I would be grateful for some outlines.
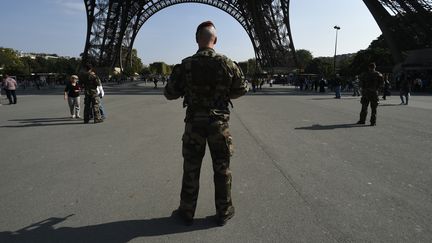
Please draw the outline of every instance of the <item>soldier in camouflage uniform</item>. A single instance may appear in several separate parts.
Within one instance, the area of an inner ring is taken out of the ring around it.
[[[80,77],[80,82],[84,89],[85,94],[84,107],[84,123],[89,123],[91,111],[92,113],[93,111],[94,123],[99,123],[104,121],[101,117],[99,109],[100,99],[97,92],[97,87],[101,85],[101,81],[94,71],[91,65],[86,65],[87,72]]]
[[[362,96],[361,100],[362,108],[360,114],[360,119],[356,124],[365,124],[369,102],[371,107],[372,113],[371,111],[370,125],[375,127],[376,123],[376,117],[377,109],[379,101],[378,92],[379,88],[383,86],[383,78],[382,74],[375,70],[376,66],[374,62],[368,65],[369,71],[361,76],[361,88]]]
[[[216,219],[218,224],[222,226],[234,215],[234,209],[231,197],[231,183],[230,158],[233,152],[232,138],[230,134],[228,124],[230,113],[229,108],[230,100],[238,98],[247,92],[247,87],[242,73],[238,65],[225,56],[216,53],[213,48],[217,40],[215,28],[212,22],[208,21],[197,26],[196,39],[199,49],[196,54],[183,60],[181,64],[175,66],[169,81],[164,91],[165,96],[169,101],[184,96],[184,106],[186,107],[185,130],[182,138],[183,144],[182,152],[184,159],[181,197],[179,209],[175,211],[188,225],[192,224],[197,202],[199,187],[200,170],[206,147],[206,143],[208,143],[213,163],[215,192]]]

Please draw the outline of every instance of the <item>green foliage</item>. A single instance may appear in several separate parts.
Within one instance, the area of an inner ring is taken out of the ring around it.
[[[140,72],[140,74],[146,76],[151,74],[151,72],[149,66],[143,66],[143,67]]]
[[[9,48],[4,48],[0,47],[0,68],[3,68],[0,72],[5,73],[7,73],[11,75],[24,75],[29,73],[28,67],[26,65],[19,57],[18,53],[14,50]]]
[[[248,68],[247,74],[251,76],[257,73],[258,72],[260,72],[260,70],[258,70],[258,67],[257,62],[255,58],[251,59],[250,58],[247,62],[247,70]]]
[[[333,58],[323,57],[318,57],[320,58],[315,58],[311,60],[308,64],[305,69],[305,73],[316,74],[317,74],[323,77],[330,77],[331,74],[332,76],[333,70]]]
[[[48,58],[41,55],[37,56],[33,58],[27,56],[23,57],[19,57],[18,52],[12,49],[8,48],[0,48],[0,67],[3,67],[3,72],[12,75],[28,75],[32,73],[59,73],[64,74],[71,75],[76,73],[80,64],[80,59],[74,58],[66,58],[60,57],[59,59],[57,55],[50,55],[56,58]]]
[[[369,46],[368,49],[372,49],[379,48],[388,49],[388,46],[386,41],[385,40],[383,35],[380,35],[377,39],[373,40]]]
[[[351,65],[354,59],[355,55],[345,58],[341,58],[338,60],[337,61],[337,73],[344,77],[351,77],[355,76],[351,71]]]
[[[132,67],[131,66],[127,66],[123,71],[122,74],[127,77],[131,77],[134,76],[134,72],[135,73]]]
[[[386,72],[391,72],[392,68],[394,65],[392,55],[382,35],[375,40],[373,40],[368,48],[360,51],[353,55],[349,54],[337,56],[337,69],[339,74],[344,77],[353,77],[366,71],[368,66],[371,62],[375,62],[379,71]],[[320,57],[312,59],[306,66],[305,72],[310,73],[317,74],[321,76],[329,78],[333,76],[333,57]],[[305,53],[301,51],[299,57]]]
[[[172,70],[171,71],[172,67],[163,62],[155,62],[151,64],[150,63],[149,70],[151,74],[164,75],[170,75]]]
[[[247,61],[242,62],[238,63],[243,72],[245,76],[251,77],[255,75],[260,70],[257,70],[257,63],[255,58],[251,59],[250,59]]]
[[[144,67],[144,66],[141,59],[138,56],[137,50],[133,48],[131,57],[132,59],[132,63],[131,70],[132,74],[139,73],[141,72]]]
[[[238,62],[239,66],[245,75],[248,73],[248,62],[246,61],[242,62],[239,62],[239,64]]]
[[[296,49],[296,54],[299,66],[301,69],[305,69],[309,63],[310,62],[311,62],[313,58],[312,53],[308,50],[302,49],[298,49],[297,51]]]
[[[351,63],[347,68],[346,72],[352,75],[352,76],[363,73],[367,70],[368,66],[371,62],[375,62],[378,70],[383,69],[390,69],[394,66],[393,59],[391,53],[388,49],[378,48],[368,48],[368,49],[357,52]]]

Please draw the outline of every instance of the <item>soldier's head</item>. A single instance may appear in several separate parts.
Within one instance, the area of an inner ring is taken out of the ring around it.
[[[200,48],[204,48],[206,47],[213,48],[216,43],[217,43],[217,39],[216,30],[214,25],[211,21],[207,21],[202,23],[197,27],[196,34],[196,42],[198,43],[199,47]]]
[[[376,68],[376,64],[373,62],[368,65],[368,68],[370,71],[374,71]]]

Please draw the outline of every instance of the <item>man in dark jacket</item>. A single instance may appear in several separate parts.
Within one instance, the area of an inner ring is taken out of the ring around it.
[[[360,119],[356,124],[365,124],[369,103],[370,103],[372,113],[371,111],[370,125],[375,127],[376,123],[376,117],[378,104],[379,100],[378,93],[379,88],[382,87],[383,81],[383,75],[375,70],[376,66],[374,62],[368,65],[368,72],[364,73],[361,78],[361,88],[362,96],[361,100],[362,108],[360,114]]]

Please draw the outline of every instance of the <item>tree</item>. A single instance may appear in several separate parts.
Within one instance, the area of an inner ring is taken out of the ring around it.
[[[248,71],[248,62],[246,61],[242,62],[239,62],[239,64],[238,62],[239,66],[245,75],[247,75]]]
[[[306,67],[305,70],[306,73],[317,74],[323,77],[329,77],[331,76],[333,71],[333,67],[332,58],[326,57],[318,57],[320,58],[315,58],[310,61]]]
[[[151,64],[150,64],[149,68],[151,73],[154,74],[163,75],[165,76],[171,74],[171,67],[165,63],[163,62],[155,62]]]
[[[142,75],[146,75],[145,76],[152,74],[151,73],[149,66],[144,65],[140,72],[138,72]]]
[[[131,64],[131,72],[132,70],[133,74],[138,73],[140,73],[144,67],[144,66],[141,59],[138,56],[137,50],[136,49],[132,49],[132,53],[131,56],[132,60]]]
[[[4,48],[0,47],[0,68],[2,68],[2,73],[7,73],[11,75],[25,75],[29,73],[29,71],[25,63],[23,63],[19,57],[18,52],[12,49],[8,48]]]
[[[257,63],[255,58],[253,58],[243,62],[238,63],[243,72],[245,76],[251,77],[256,74],[257,70]]]
[[[378,68],[378,70],[383,69],[386,71],[391,71],[391,69],[394,65],[393,59],[391,53],[388,49],[378,48],[367,48],[369,49],[359,51],[355,56],[352,61],[348,68],[347,72],[348,72],[352,75],[360,74],[360,73],[364,72],[368,69],[368,65],[372,62],[375,62]]]
[[[296,49],[296,54],[299,66],[301,69],[305,69],[307,65],[311,62],[313,58],[312,53],[308,50],[302,49],[298,49],[297,51]]]

